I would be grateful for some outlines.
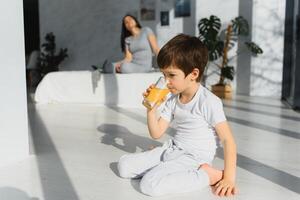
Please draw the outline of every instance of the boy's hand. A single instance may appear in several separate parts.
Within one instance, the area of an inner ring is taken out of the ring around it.
[[[223,178],[217,184],[213,186],[214,194],[222,197],[225,196],[227,197],[233,195],[237,194],[237,188],[234,182],[227,179]]]
[[[159,106],[168,98],[166,97],[165,97],[160,100],[156,102],[156,104],[151,108],[153,109],[147,109],[148,113],[149,112],[151,111],[152,112],[156,111]],[[146,98],[149,94],[152,89],[156,87],[155,86],[154,84],[151,84],[143,94],[143,97]]]
[[[146,90],[143,94],[143,96],[144,98],[148,96],[151,90],[152,89],[156,86],[153,84],[151,84]]]
[[[143,97],[146,98],[149,94],[151,90],[151,89],[155,88],[155,84],[151,84],[146,90],[143,94]],[[147,108],[147,112],[151,112],[149,111],[156,113],[154,111],[156,110],[158,106],[156,105],[152,107],[152,109]]]

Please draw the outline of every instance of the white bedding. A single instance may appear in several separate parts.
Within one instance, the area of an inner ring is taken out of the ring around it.
[[[162,74],[158,72],[152,73],[121,74],[102,74],[97,71],[66,71],[64,72],[53,72],[46,75],[37,87],[35,94],[35,101],[42,104],[49,103],[80,103],[89,104],[112,105],[126,107],[141,107],[142,98],[142,94],[149,85],[157,80]]]

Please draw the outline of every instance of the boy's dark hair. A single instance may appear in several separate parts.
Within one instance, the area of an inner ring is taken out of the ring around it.
[[[167,68],[171,66],[175,66],[184,72],[186,76],[192,72],[194,68],[198,68],[200,72],[198,77],[195,81],[200,82],[203,73],[206,65],[208,61],[208,50],[204,44],[196,37],[191,36],[183,34],[179,34],[166,43],[159,52],[157,59],[157,62],[160,69]]]

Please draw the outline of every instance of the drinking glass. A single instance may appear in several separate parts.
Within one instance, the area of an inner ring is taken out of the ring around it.
[[[160,77],[155,84],[154,88],[151,89],[148,95],[144,98],[143,103],[143,105],[149,109],[151,109],[156,105],[154,104],[158,104],[162,103],[162,99],[164,99],[169,92],[169,90],[167,87],[167,82],[164,77]]]

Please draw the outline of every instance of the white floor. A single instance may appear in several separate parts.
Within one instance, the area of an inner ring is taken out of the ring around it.
[[[152,198],[144,195],[139,190],[139,180],[127,180],[119,178],[116,169],[118,159],[122,154],[137,152],[146,149],[151,145],[159,145],[168,138],[171,133],[159,141],[154,141],[148,136],[146,124],[145,110],[141,109],[112,108],[87,105],[59,105],[55,104],[36,106],[29,104],[30,125],[32,130],[32,156],[26,160],[0,169],[0,200],[86,200],[161,199],[180,200],[184,199],[193,200],[206,199],[204,200],[220,199],[212,194],[209,188],[196,192]],[[237,196],[228,199],[255,200],[264,200],[268,199],[279,200],[285,199],[290,200],[300,200],[300,114],[285,107],[280,101],[273,99],[238,97],[233,101],[224,101],[225,111],[234,133],[238,147],[238,158],[237,181],[240,192]],[[213,163],[217,167],[222,168],[223,163],[221,151]]]

